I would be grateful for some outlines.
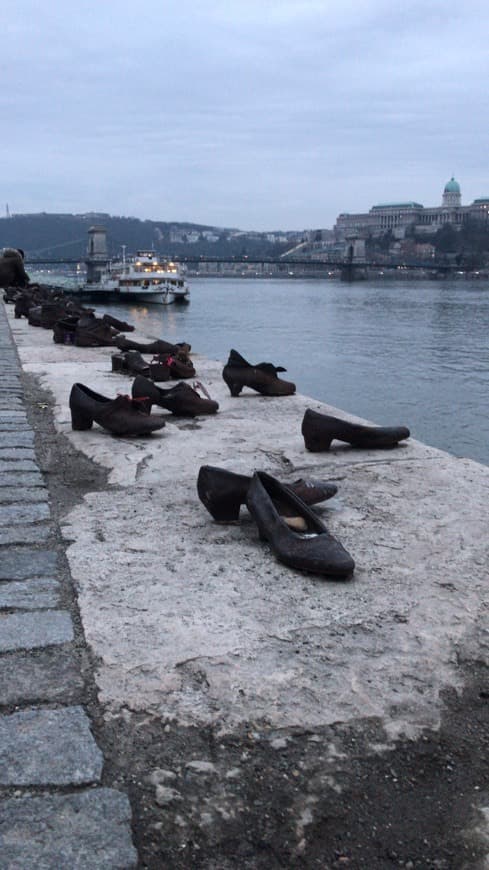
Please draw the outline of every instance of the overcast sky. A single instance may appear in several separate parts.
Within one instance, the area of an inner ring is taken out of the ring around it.
[[[92,211],[164,221],[192,221],[210,225],[262,230],[331,227],[340,211],[367,211],[375,203],[413,199],[427,206],[440,205],[444,183],[453,175],[461,184],[463,204],[488,193],[489,7],[487,0],[244,0],[96,0],[48,0],[3,0],[0,168],[3,191],[0,214],[43,211],[80,213]]]

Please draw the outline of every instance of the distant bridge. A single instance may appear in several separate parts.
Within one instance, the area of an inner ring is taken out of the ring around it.
[[[284,271],[291,267],[298,266],[327,271],[334,269],[343,270],[347,269],[408,270],[425,270],[448,273],[458,271],[465,271],[463,266],[434,261],[426,262],[391,262],[387,263],[367,260],[363,261],[354,261],[348,259],[323,260],[303,258],[292,258],[288,259],[261,257],[239,257],[225,258],[202,256],[174,256],[175,261],[181,264],[191,265],[196,267],[200,264],[232,265],[272,265],[281,267]],[[77,258],[32,258],[27,255],[25,259],[26,264],[43,266],[62,265],[76,265],[85,262],[85,256]]]

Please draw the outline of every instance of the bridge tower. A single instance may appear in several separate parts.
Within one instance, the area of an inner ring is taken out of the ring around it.
[[[355,234],[350,234],[345,237],[345,260],[342,268],[340,277],[342,281],[351,282],[365,279],[365,270],[360,268],[366,261],[366,256],[365,239]]]
[[[87,283],[100,283],[101,274],[109,260],[107,250],[107,231],[105,227],[101,226],[91,226],[88,231],[88,239],[87,256],[85,261],[87,268]]]

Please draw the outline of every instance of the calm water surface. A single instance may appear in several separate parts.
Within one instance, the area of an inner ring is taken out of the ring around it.
[[[296,383],[298,391],[382,425],[408,424],[414,437],[455,454],[489,464],[489,289],[484,281],[409,281],[347,284],[330,280],[195,279],[191,280],[191,303],[187,306],[158,306],[136,307],[100,304],[98,308],[125,317],[147,336],[189,341],[195,351],[224,362],[233,347],[251,362],[270,361],[288,368],[284,377]]]

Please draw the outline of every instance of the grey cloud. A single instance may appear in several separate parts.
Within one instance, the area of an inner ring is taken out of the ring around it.
[[[373,202],[410,197],[431,204],[452,172],[461,182],[464,200],[484,193],[486,136],[489,11],[485,3],[407,0],[401,5],[384,0],[273,0],[145,1],[139,5],[123,6],[114,2],[74,4],[54,0],[42,9],[27,0],[6,0],[4,11],[9,38],[1,59],[0,119],[7,134],[0,143],[0,156],[5,175],[3,194],[12,211],[103,211],[159,219],[191,220],[259,229],[332,225],[339,211],[368,209]],[[151,181],[141,186],[141,175]]]

